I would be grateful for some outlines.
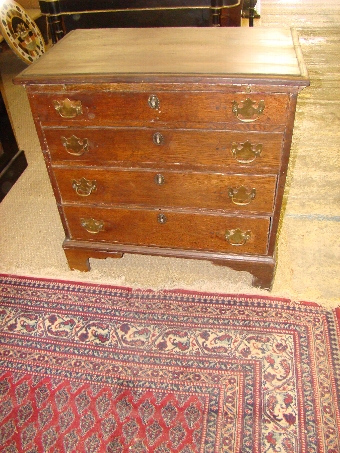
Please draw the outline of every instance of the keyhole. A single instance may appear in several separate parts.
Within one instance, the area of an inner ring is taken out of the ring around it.
[[[163,135],[161,133],[157,132],[153,135],[153,140],[154,144],[158,145],[162,145],[164,140]]]
[[[156,184],[161,185],[163,185],[165,183],[165,179],[163,175],[162,174],[158,174],[155,176],[155,180]]]
[[[167,217],[163,214],[159,214],[157,218],[158,222],[161,224],[165,224],[167,221]]]
[[[160,106],[160,102],[157,96],[155,95],[150,95],[148,99],[148,103],[150,107],[150,108],[158,110]]]

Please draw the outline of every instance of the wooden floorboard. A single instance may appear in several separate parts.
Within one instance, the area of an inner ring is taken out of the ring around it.
[[[339,26],[340,22],[340,0],[321,1],[313,0],[261,0],[260,4],[261,16],[261,26],[296,26],[304,27],[313,26],[322,27]]]

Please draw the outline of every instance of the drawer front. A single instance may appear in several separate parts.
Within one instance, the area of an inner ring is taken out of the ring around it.
[[[243,176],[203,173],[163,172],[147,171],[113,171],[106,170],[53,168],[61,194],[62,202],[67,203],[83,203],[99,205],[122,204],[142,206],[167,207],[231,211],[244,211],[260,213],[272,213],[273,209],[276,180],[276,176]]]
[[[80,165],[114,165],[141,166],[171,166],[219,168],[231,167],[248,169],[267,168],[277,171],[279,167],[283,137],[281,133],[240,132],[226,131],[196,130],[153,128],[108,128],[104,130],[97,128],[58,128],[51,129],[45,128],[44,133],[53,163],[62,164],[69,161]]]
[[[44,125],[98,125],[102,126],[125,125],[141,125],[158,122],[180,125],[188,124],[227,123],[243,127],[256,124],[261,129],[269,125],[285,126],[289,96],[285,94],[277,94],[269,95],[254,93],[256,94],[213,92],[170,92],[166,91],[157,93],[123,92],[112,92],[108,91],[96,92],[76,91],[78,92],[33,94],[30,97],[33,114]]]
[[[107,209],[64,206],[64,211],[70,231],[70,239],[85,241],[160,247],[190,250],[197,250],[241,254],[255,254],[266,255],[267,247],[270,218],[240,218],[224,216],[192,214],[173,212],[166,212],[158,210],[141,210]]]

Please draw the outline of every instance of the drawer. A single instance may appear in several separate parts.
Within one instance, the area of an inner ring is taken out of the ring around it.
[[[150,166],[204,167],[214,169],[220,169],[229,167],[249,169],[249,171],[267,168],[277,171],[279,167],[283,137],[283,133],[240,132],[215,130],[200,130],[152,128],[108,128],[104,130],[97,128],[44,128],[44,134],[53,163],[60,164],[71,162],[80,165],[103,165]]]
[[[273,213],[276,180],[276,176],[259,176],[249,175],[245,176],[210,173],[157,172],[153,171],[123,170],[118,171],[99,169],[80,169],[54,168],[54,171],[63,203],[84,203],[98,205],[103,204],[168,207],[230,211],[244,211],[262,213]]]
[[[286,120],[289,98],[287,94],[255,94],[219,92],[185,92],[167,91],[146,93],[142,92],[78,91],[74,91],[66,93],[44,93],[32,94],[30,98],[33,115],[44,125],[82,125],[95,126],[144,125],[148,123],[170,123],[179,126],[189,124],[201,124],[203,128],[208,123],[227,123],[243,127],[257,124],[260,129],[271,125],[282,126],[278,129],[283,130]]]
[[[155,210],[147,210],[107,209],[63,206],[69,229],[69,239],[94,242],[105,242],[115,244],[123,244],[161,247],[177,249],[200,250],[240,254],[256,254],[265,255],[267,251],[267,244],[270,222],[270,218],[234,217],[212,215],[192,214]]]

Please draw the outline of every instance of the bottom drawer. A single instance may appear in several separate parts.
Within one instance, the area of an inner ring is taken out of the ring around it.
[[[69,238],[75,240],[101,242],[116,244],[126,244],[140,246],[150,246],[190,250],[197,250],[229,253],[266,255],[267,251],[270,218],[242,217],[236,217],[216,215],[206,215],[158,210],[138,210],[93,208],[64,206],[63,209],[69,229]]]

